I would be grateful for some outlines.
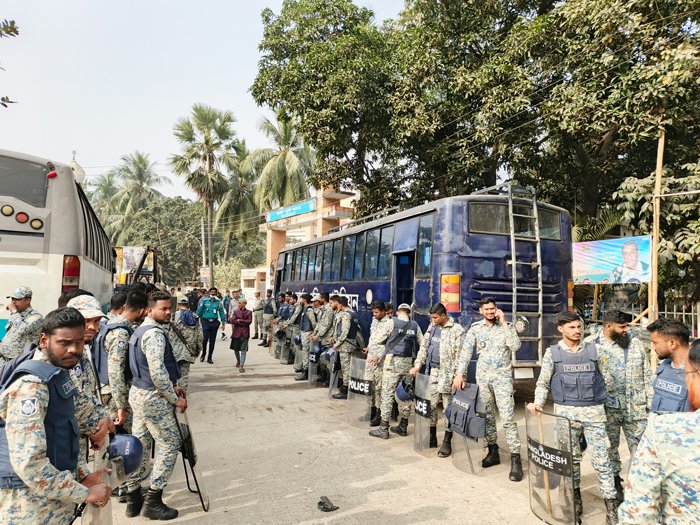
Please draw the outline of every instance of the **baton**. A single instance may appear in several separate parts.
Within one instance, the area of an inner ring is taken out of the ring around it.
[[[549,479],[549,473],[546,469],[542,469],[544,477],[545,489],[546,493],[547,509],[549,515],[552,516],[553,512],[551,499]],[[537,410],[537,419],[539,435],[540,439],[540,443],[544,443],[544,435],[542,422],[541,417],[541,413]]]

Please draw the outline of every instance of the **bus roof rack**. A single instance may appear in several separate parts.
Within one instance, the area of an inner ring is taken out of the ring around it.
[[[396,207],[387,208],[370,215],[364,216],[357,219],[330,229],[328,231],[329,234],[334,233],[372,221],[402,210],[404,208],[401,206],[394,206]]]
[[[521,196],[531,198],[535,195],[535,190],[533,186],[526,186],[520,185],[515,182],[507,182],[478,190],[472,193],[472,195],[499,195],[508,194],[509,186],[511,189],[511,194],[514,196]]]

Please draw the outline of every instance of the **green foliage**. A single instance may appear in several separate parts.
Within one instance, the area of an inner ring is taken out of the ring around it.
[[[234,248],[236,255],[228,259],[217,267],[218,280],[220,289],[231,288],[236,288],[240,287],[241,277],[241,270],[245,268],[252,268],[265,264],[265,240],[263,235],[258,234],[254,238],[250,238],[247,243],[242,244]]]

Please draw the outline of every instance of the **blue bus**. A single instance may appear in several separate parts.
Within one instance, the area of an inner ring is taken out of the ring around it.
[[[372,318],[371,303],[375,300],[383,300],[397,306],[403,302],[412,305],[414,317],[425,331],[430,321],[429,308],[441,301],[456,321],[468,328],[473,321],[479,319],[479,299],[493,296],[510,321],[514,321],[523,343],[513,364],[515,379],[533,379],[546,347],[558,340],[554,317],[570,305],[572,247],[571,242],[571,221],[568,212],[558,207],[537,202],[533,189],[507,185],[487,189],[470,195],[450,197],[394,213],[378,214],[352,222],[325,236],[289,247],[280,252],[276,267],[275,292],[286,291],[339,294],[348,297],[351,307],[358,312],[361,325],[367,335]]]

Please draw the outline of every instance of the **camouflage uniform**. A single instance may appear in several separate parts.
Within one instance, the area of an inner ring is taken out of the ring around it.
[[[284,325],[287,331],[290,342],[290,345],[295,355],[296,353],[301,351],[302,346],[295,343],[295,338],[300,335],[300,327],[297,321],[298,321],[303,309],[299,301],[292,306],[292,312],[289,318]]]
[[[263,319],[263,298],[256,298],[256,304],[252,311],[253,313],[253,321],[254,335],[257,337],[262,337],[264,328]]]
[[[390,317],[386,316],[376,323],[370,334],[367,349],[367,358],[375,357],[380,361],[375,365],[366,364],[365,374],[365,378],[372,378],[374,387],[373,398],[373,406],[380,407],[382,400],[382,389],[383,367],[384,363],[382,357],[384,353],[386,340],[393,331],[393,323]]]
[[[123,355],[123,359],[126,364],[128,351],[128,346],[130,335],[126,329],[116,328],[108,332],[105,338],[104,346],[108,357],[108,375],[110,384],[101,388],[102,399],[109,412],[110,417],[113,419],[117,417],[117,410],[118,406],[112,385],[112,368],[119,370],[120,355]],[[123,317],[118,315],[108,314],[108,323],[118,323],[128,325],[128,321]],[[123,429],[128,433],[131,429],[132,418],[130,410],[127,410],[127,420],[122,425]],[[122,379],[121,384],[117,379],[117,391],[120,385],[126,380]],[[123,396],[125,399],[128,391],[123,391]],[[124,370],[122,366],[122,377]]]
[[[392,407],[394,402],[396,389],[400,381],[407,376],[413,365],[413,361],[412,357],[403,357],[392,355],[385,346],[385,354],[387,355],[382,356],[383,364],[381,407],[381,413],[387,417],[391,414]],[[410,416],[411,404],[399,405],[399,414],[400,418],[406,419]],[[416,324],[416,344],[419,349],[422,344],[423,336],[419,326]]]
[[[144,452],[141,465],[128,479],[128,491],[132,492],[141,486],[141,476],[146,470],[149,459],[149,452],[153,440],[157,442],[156,455],[150,477],[150,486],[155,490],[162,490],[166,486],[175,466],[181,444],[181,439],[173,405],[179,400],[164,364],[164,356],[166,347],[164,326],[149,317],[144,321],[143,325],[152,325],[158,327],[145,333],[141,342],[141,348],[146,357],[151,378],[155,388],[154,390],[143,390],[132,385],[129,395],[129,401],[134,413],[133,433],[143,444]]]
[[[203,335],[201,323],[191,326],[187,324],[182,320],[183,310],[178,310],[175,315],[172,325],[167,327],[168,333],[168,337],[172,346],[175,357],[179,367],[181,376],[176,385],[187,390],[189,382],[189,373],[191,364],[195,362],[195,358],[203,351]],[[187,344],[183,342],[171,327],[175,326],[183,336]]]
[[[512,357],[519,348],[521,344],[514,327],[509,324],[507,332],[499,322],[490,325],[483,319],[472,324],[465,337],[463,354],[460,363],[460,371],[466,376],[468,366],[475,349],[478,355],[476,371],[476,381],[479,386],[479,395],[486,411],[486,434],[487,444],[497,445],[496,410],[498,410],[505,432],[511,454],[519,454],[521,445],[517,424],[514,417],[514,394],[512,374]]]
[[[133,426],[133,412],[129,403],[129,390],[131,386],[131,382],[127,377],[127,370],[129,370],[128,355],[128,337],[125,344],[114,344],[108,352],[108,372],[111,394],[110,406],[115,409],[122,408],[126,409],[126,418],[121,427],[128,433],[131,433]],[[131,324],[132,329],[137,329],[137,324]],[[125,330],[117,330],[121,333],[125,333]],[[114,330],[109,335],[118,331]]]
[[[23,313],[15,312],[11,314],[6,327],[6,333],[3,339],[0,343],[0,360],[8,361],[20,355],[27,343],[38,343],[43,316],[30,306]]]
[[[275,317],[277,313],[277,307],[275,298],[266,298],[261,301],[263,308],[269,302],[272,309],[272,314],[263,313],[263,332],[262,336],[265,341],[270,337],[271,322]]]
[[[311,307],[306,307],[306,316],[311,324],[312,330],[310,331],[301,331],[302,357],[302,366],[303,370],[308,370],[309,366],[309,357],[312,341],[310,340],[310,336],[314,331],[317,324],[316,310]]]
[[[649,424],[640,442],[629,473],[625,491],[625,499],[619,509],[620,524],[643,524],[662,523],[670,525],[687,525],[700,523],[700,491],[698,491],[698,474],[700,470],[700,409],[693,412],[659,414],[649,420]]]
[[[330,339],[334,336],[335,319],[336,313],[328,303],[320,308],[321,312],[314,332],[314,336],[319,338],[319,340],[322,346],[326,347],[330,346]]]
[[[580,488],[580,466],[582,455],[580,444],[580,437],[583,432],[588,443],[592,464],[597,474],[600,490],[604,499],[614,499],[616,495],[612,465],[608,455],[610,446],[605,426],[607,421],[604,404],[589,406],[574,406],[562,405],[554,403],[554,414],[570,419],[571,425],[571,441],[573,460],[573,482],[574,488]],[[543,357],[535,394],[535,404],[544,407],[550,387],[551,378],[554,372],[554,363],[550,349],[547,349]],[[575,351],[570,349],[561,341],[559,344],[564,351],[575,352],[584,351],[584,346],[582,342]],[[598,364],[601,374],[605,377],[604,369],[605,365],[599,358]]]
[[[646,426],[653,396],[652,373],[648,355],[641,341],[636,338],[632,338],[626,350],[601,334],[599,337],[589,337],[585,341],[595,343],[599,353],[599,359],[603,364],[601,370],[608,395],[605,406],[607,420],[606,429],[610,444],[609,454],[615,475],[619,475],[622,466],[619,453],[620,437],[620,428],[622,427],[631,456],[633,456]]]
[[[333,338],[335,348],[339,354],[343,377],[343,385],[348,387],[350,378],[350,364],[351,354],[355,349],[354,342],[350,342],[347,338],[351,327],[351,315],[349,311],[342,310],[338,310],[335,315],[334,321]],[[338,326],[340,330],[338,333]]]
[[[430,368],[428,391],[428,397],[431,408],[430,426],[437,426],[437,402],[442,399],[443,409],[447,407],[451,400],[452,385],[455,376],[460,366],[464,334],[464,328],[458,324],[450,317],[441,329],[439,350],[440,358],[440,368]],[[420,369],[426,362],[428,355],[428,348],[432,333],[437,325],[431,324],[423,338],[420,349],[413,366]]]
[[[88,440],[89,435],[93,434],[99,420],[110,417],[107,407],[103,406],[98,396],[97,379],[93,365],[85,354],[89,351],[85,348],[81,361],[68,372],[79,393],[74,398],[76,416],[79,422],[81,435],[80,444],[80,459],[86,459],[89,453]]]
[[[4,420],[11,463],[15,472],[28,486],[20,488],[0,488],[0,520],[7,525],[44,524],[70,524],[73,518],[75,505],[83,502],[88,497],[88,488],[76,481],[89,474],[83,458],[79,458],[77,472],[59,471],[48,461],[44,425],[49,399],[49,387],[33,375],[24,375],[12,383],[0,397],[0,418]],[[31,401],[36,408],[33,414],[28,415],[22,410],[23,402]],[[42,351],[37,351],[33,359],[49,363],[48,359]]]

